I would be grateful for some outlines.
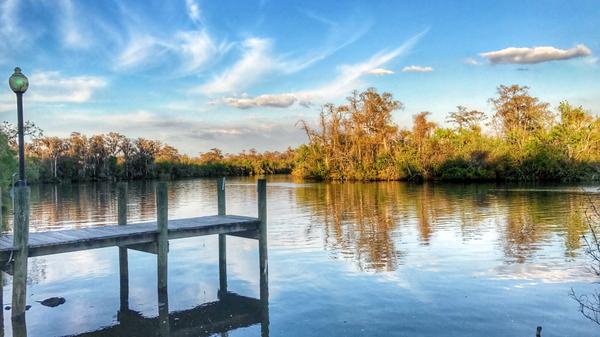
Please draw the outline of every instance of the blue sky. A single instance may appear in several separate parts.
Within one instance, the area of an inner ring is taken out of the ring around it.
[[[232,152],[253,148],[260,150],[281,150],[305,141],[303,133],[295,124],[299,120],[315,121],[323,102],[342,103],[352,90],[371,87],[390,92],[406,105],[404,110],[396,112],[395,119],[401,126],[409,126],[414,113],[430,111],[435,122],[443,124],[447,113],[460,104],[490,113],[489,99],[499,84],[518,84],[531,86],[531,92],[555,106],[564,99],[598,113],[600,109],[600,67],[597,56],[600,50],[600,3],[596,1],[301,1],[210,1],[206,0],[132,1],[4,0],[0,3],[0,68],[7,79],[16,65],[30,78],[30,88],[25,97],[26,118],[37,122],[47,135],[66,136],[75,130],[90,134],[117,131],[130,136],[158,139],[175,146],[185,153],[194,154],[216,147]],[[7,86],[0,93],[0,120],[15,121],[14,96]]]

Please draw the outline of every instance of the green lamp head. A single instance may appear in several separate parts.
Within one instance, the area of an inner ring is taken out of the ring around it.
[[[9,79],[9,84],[12,91],[18,94],[19,93],[24,93],[27,91],[29,83],[28,82],[28,78],[24,75],[22,73],[20,68],[16,67],[14,71],[14,73]]]

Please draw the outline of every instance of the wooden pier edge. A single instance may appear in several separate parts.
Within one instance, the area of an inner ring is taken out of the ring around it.
[[[234,215],[226,215],[225,178],[219,178],[217,182],[218,215],[174,220],[172,228],[169,224],[168,213],[168,186],[166,182],[157,182],[156,187],[156,204],[157,220],[152,227],[152,222],[146,223],[127,225],[127,183],[122,182],[117,184],[117,226],[104,226],[52,232],[35,232],[31,244],[29,235],[30,189],[26,186],[16,186],[14,192],[14,231],[12,236],[4,234],[0,236],[0,252],[5,262],[11,263],[13,272],[12,306],[13,328],[25,332],[25,314],[27,295],[27,265],[29,257],[114,246],[119,247],[120,312],[129,312],[129,302],[128,248],[154,253],[157,257],[157,281],[159,316],[159,329],[162,335],[169,335],[168,284],[168,263],[169,239],[173,239],[215,234],[219,234],[219,297],[227,296],[226,235],[234,235],[258,240],[260,284],[260,301],[264,317],[262,331],[268,331],[268,279],[266,179],[258,179],[256,186],[257,190],[258,218],[254,218]]]

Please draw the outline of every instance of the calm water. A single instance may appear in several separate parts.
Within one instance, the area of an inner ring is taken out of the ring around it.
[[[298,183],[287,177],[271,177],[268,189],[269,236],[269,327],[256,324],[229,331],[228,336],[258,336],[262,335],[282,336],[535,336],[536,325],[543,326],[543,336],[599,336],[600,328],[582,317],[575,302],[568,296],[572,287],[579,293],[591,292],[598,285],[588,271],[580,237],[586,231],[583,210],[589,197],[600,199],[592,187],[560,187],[514,188],[492,185],[413,185],[401,183],[343,184]],[[96,331],[88,336],[149,336],[133,323],[117,334],[109,327],[118,324],[119,298],[118,250],[114,247],[30,259],[27,322],[28,336],[64,336]],[[197,336],[211,330],[217,316],[209,303],[216,301],[219,282],[217,237],[172,240],[169,255],[169,308],[174,322],[196,325],[196,330],[172,331],[172,336]],[[110,184],[80,184],[76,185],[32,187],[32,230],[37,231],[102,225],[116,222],[115,188]],[[129,252],[130,309],[134,310],[134,322],[158,316],[155,255],[138,252]],[[252,240],[228,238],[229,289],[241,295],[259,298],[257,242]],[[173,181],[170,186],[170,218],[181,218],[216,213],[216,190],[214,180]],[[256,216],[256,201],[254,180],[244,178],[228,180],[227,193],[228,213]],[[129,221],[153,219],[155,215],[153,182],[130,183]],[[52,296],[65,297],[66,303],[53,309],[35,302]],[[231,301],[229,309],[254,311],[242,301]],[[4,280],[4,302],[10,302],[11,282]],[[10,311],[5,311],[5,335],[11,336]],[[10,228],[10,217],[5,214],[5,230]]]

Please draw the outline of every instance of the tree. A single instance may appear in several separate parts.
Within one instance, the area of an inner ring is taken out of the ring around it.
[[[221,150],[217,148],[212,148],[209,152],[201,153],[200,152],[199,158],[200,162],[205,163],[213,163],[222,161],[224,158],[222,150]]]
[[[50,161],[51,170],[53,178],[56,179],[58,178],[58,163],[60,158],[67,152],[68,148],[68,144],[62,139],[58,137],[44,137],[34,140],[32,146],[33,152],[43,159],[48,158]]]
[[[538,98],[529,95],[529,87],[516,85],[508,86],[500,85],[497,89],[498,97],[489,99],[493,105],[495,110],[494,119],[500,132],[506,136],[512,131],[517,130],[529,133],[537,132],[546,128],[551,124],[553,117],[549,109],[549,104],[544,102],[540,102]]]
[[[559,104],[559,111],[560,121],[553,130],[553,135],[555,144],[565,155],[569,160],[581,160],[585,159],[592,160],[597,160],[600,152],[600,118],[596,118],[590,113],[586,111],[582,106],[575,107],[564,101]]]
[[[464,129],[469,129],[473,130],[480,131],[480,124],[485,118],[485,113],[475,110],[468,110],[465,106],[459,105],[456,112],[449,112],[449,115],[447,119],[448,122],[456,125],[457,129],[460,131]]]
[[[16,152],[9,146],[8,138],[1,130],[0,132],[0,187],[4,187],[8,186],[11,179],[11,174],[17,170]],[[2,197],[0,194],[0,200]]]
[[[160,148],[160,149],[157,155],[156,160],[160,162],[169,162],[176,163],[180,161],[180,155],[177,149],[169,145],[165,145]]]
[[[432,135],[434,128],[435,130],[436,124],[430,121],[426,118],[432,113],[426,111],[413,116],[412,143],[416,145],[418,152],[422,151],[423,146],[428,138]]]
[[[17,125],[12,124],[6,121],[4,121],[0,126],[0,132],[3,133],[8,140],[9,145],[14,148],[18,147],[18,139],[17,141],[18,133],[18,129]],[[24,135],[29,137],[33,140],[43,137],[43,131],[34,122],[30,121],[25,121],[24,126]]]

